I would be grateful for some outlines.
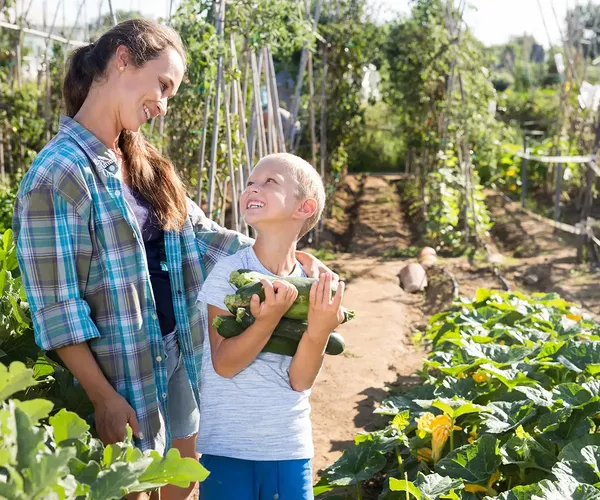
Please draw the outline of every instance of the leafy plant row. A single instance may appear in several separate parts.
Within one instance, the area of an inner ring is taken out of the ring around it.
[[[519,293],[501,293],[480,288],[473,300],[459,299],[451,310],[432,317],[420,340],[432,349],[420,374],[421,383],[404,394],[391,394],[375,412],[390,417],[390,423],[382,430],[357,435],[354,446],[345,452],[339,460],[327,468],[314,491],[323,498],[362,498],[366,491],[377,490],[380,499],[475,499],[497,497],[507,500],[536,499],[600,499],[600,379],[600,325],[555,294],[537,294],[527,297]]]

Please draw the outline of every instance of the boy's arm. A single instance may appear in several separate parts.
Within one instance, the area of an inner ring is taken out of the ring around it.
[[[343,320],[343,315],[341,307],[344,289],[344,283],[340,281],[335,297],[331,298],[331,283],[333,276],[329,273],[321,275],[319,281],[314,283],[311,288],[307,331],[303,335],[292,361],[289,372],[290,386],[296,391],[302,391],[310,389],[313,385],[321,368],[328,339],[330,334]]]
[[[227,339],[221,337],[212,324],[215,317],[219,315],[232,315],[229,312],[209,304],[208,309],[209,335],[212,361],[216,373],[223,377],[231,378],[247,367],[256,357],[266,344],[282,316],[292,304],[297,296],[297,289],[284,281],[277,281],[272,284],[266,280],[262,280],[265,291],[265,302],[260,302],[257,294],[252,297],[250,308],[255,320],[253,324],[238,336]]]

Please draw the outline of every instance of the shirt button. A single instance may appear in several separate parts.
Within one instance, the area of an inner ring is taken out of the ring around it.
[[[139,432],[139,439],[144,439],[144,436],[142,432]]]
[[[156,320],[157,319],[157,315],[154,313],[152,313],[151,316],[153,320]]]
[[[273,496],[273,498],[274,500],[278,500],[279,498],[279,494],[275,493]]]
[[[163,393],[162,396],[163,399],[166,399],[167,398],[167,394],[165,393]]]
[[[159,362],[161,362],[163,359],[160,355],[156,357],[156,361]]]
[[[120,190],[115,190],[114,193],[115,196],[120,196],[121,193]]]
[[[182,290],[178,290],[177,292],[180,296],[182,294]]]

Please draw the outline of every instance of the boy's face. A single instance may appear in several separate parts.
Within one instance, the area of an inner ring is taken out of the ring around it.
[[[275,161],[267,161],[259,164],[254,168],[248,180],[246,188],[241,197],[240,203],[241,212],[247,224],[255,228],[268,223],[280,222],[287,223],[298,218],[297,213],[303,201],[297,198],[297,182],[290,174],[287,167]]]

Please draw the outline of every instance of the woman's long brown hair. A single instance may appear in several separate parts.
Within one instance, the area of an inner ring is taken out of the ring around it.
[[[185,65],[186,53],[179,35],[171,29],[148,20],[135,19],[120,23],[102,35],[95,43],[76,49],[70,56],[63,86],[63,96],[68,116],[74,117],[83,104],[93,83],[100,80],[105,74],[108,64],[119,46],[125,46],[128,50],[134,65],[139,68],[149,61],[160,57],[164,50],[170,47],[178,51]],[[123,152],[131,185],[135,189],[152,204],[164,230],[181,230],[188,214],[185,188],[172,163],[147,141],[141,132],[122,130],[119,140],[119,146]]]

